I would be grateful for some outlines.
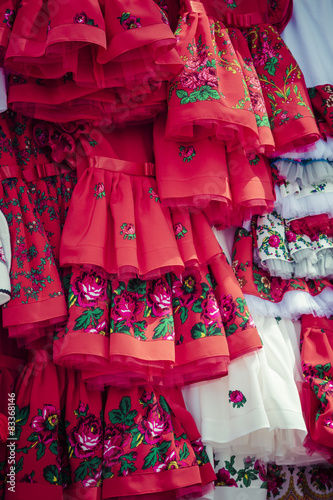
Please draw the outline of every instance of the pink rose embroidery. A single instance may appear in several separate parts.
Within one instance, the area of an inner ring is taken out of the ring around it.
[[[168,314],[172,314],[172,310],[171,289],[168,283],[164,278],[160,278],[151,282],[147,292],[147,304],[151,309],[152,316],[157,317],[164,316]]]
[[[3,23],[7,25],[8,28],[12,28],[13,26],[14,21],[15,17],[15,11],[10,9],[6,9],[4,17]]]
[[[76,458],[84,459],[93,456],[96,452],[96,450],[102,449],[102,428],[100,419],[91,414],[89,414],[78,418],[76,425],[70,432],[68,437],[69,443],[72,448]]]
[[[268,242],[271,247],[278,248],[280,244],[280,237],[276,235],[271,235],[269,238]]]
[[[247,401],[245,397],[241,391],[237,390],[233,391],[229,391],[229,402],[232,403],[233,408],[239,408],[244,406]]]
[[[174,281],[172,288],[172,292],[174,297],[178,299],[181,307],[188,307],[192,306],[194,302],[200,298],[202,291],[201,280],[201,276],[199,271],[195,270],[188,270],[183,273],[178,279]]]
[[[180,75],[180,81],[181,85],[185,88],[190,88],[188,89],[194,90],[200,86],[200,82],[197,73],[189,73],[185,71]]]
[[[74,295],[77,299],[77,304],[82,307],[88,307],[95,306],[99,303],[97,302],[106,300],[107,288],[107,280],[105,279],[94,271],[87,272],[82,270],[80,277],[79,275],[74,281],[71,288]]]
[[[179,238],[184,237],[187,232],[187,229],[180,223],[175,223],[173,227],[176,238],[177,239],[181,239]]]
[[[231,478],[230,472],[224,468],[221,468],[216,474],[217,479],[215,483],[218,487],[219,486],[239,487],[238,486],[236,482],[233,478]]]
[[[98,27],[98,25],[94,23],[94,20],[88,17],[86,13],[85,12],[81,12],[81,13],[76,14],[74,18],[73,17],[73,22],[76,24],[83,24]]]
[[[120,23],[124,30],[139,28],[143,26],[140,23],[140,18],[136,18],[136,17],[130,14],[130,12],[123,12],[121,17],[117,17],[120,21]]]
[[[171,453],[164,458],[164,462],[160,464],[154,466],[153,469],[155,473],[162,472],[160,471],[167,470],[178,469],[180,464],[181,465],[186,466],[186,462],[184,461],[177,462],[177,456],[174,450]]]
[[[119,459],[124,453],[123,446],[124,448],[125,435],[122,431],[122,429],[114,425],[108,425],[105,430],[104,442],[103,453],[103,458],[106,466],[111,467],[118,463]]]
[[[203,321],[208,325],[215,324],[221,328],[222,326],[221,316],[220,312],[215,295],[212,291],[209,291],[206,296],[201,305],[202,307],[202,311],[200,316]]]
[[[60,410],[58,410],[52,405],[44,405],[42,410],[38,410],[38,414],[32,420],[30,425],[31,427],[37,435],[36,437],[39,442],[45,444],[49,444],[57,440],[58,427],[60,414]]]
[[[157,443],[163,439],[164,435],[169,433],[173,430],[170,416],[157,402],[148,406],[144,415],[138,424],[138,429],[143,436],[146,443],[152,445]]]
[[[291,242],[295,242],[296,240],[296,234],[291,231],[286,231],[286,238],[289,243]]]
[[[283,298],[284,294],[288,289],[288,281],[282,279],[278,277],[274,277],[272,278],[271,279],[271,294],[273,301],[278,302]]]
[[[196,152],[193,146],[179,146],[179,156],[181,156],[183,160],[183,162],[189,162],[193,159],[196,154]]]
[[[102,182],[95,185],[94,190],[95,191],[94,196],[99,199],[105,197],[105,190],[104,185]]]
[[[150,199],[154,199],[154,201],[158,203],[158,202],[160,203],[161,201],[158,194],[156,193],[152,187],[148,189],[148,191],[150,195]]]
[[[237,6],[236,1],[234,0],[224,0],[224,1],[227,5],[228,7],[232,8],[236,8]]]
[[[131,240],[136,238],[135,228],[134,224],[130,223],[123,223],[121,226],[122,231],[120,231],[120,234],[122,234],[124,239],[128,239]]]
[[[331,418],[327,418],[324,423],[325,426],[333,429],[333,419]]]
[[[127,291],[123,291],[120,295],[115,297],[115,303],[113,308],[111,314],[114,320],[119,322],[124,321],[128,327],[132,327],[137,319],[137,315],[140,314],[143,308],[143,303],[138,300],[135,295]]]
[[[234,322],[236,315],[236,306],[231,295],[225,296],[227,295],[222,294],[220,298],[220,302],[219,305],[223,323],[228,327],[229,326],[234,323]]]
[[[82,482],[82,486],[86,488],[93,487],[101,487],[102,485],[102,472],[101,470],[97,472],[96,473],[93,477],[89,477],[85,478]]]
[[[207,85],[213,88],[217,88],[218,86],[218,82],[215,68],[207,67],[206,67],[199,72],[198,77],[202,85]]]

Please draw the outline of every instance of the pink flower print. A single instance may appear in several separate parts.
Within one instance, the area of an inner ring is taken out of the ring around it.
[[[324,423],[325,426],[333,429],[333,418],[327,418]]]
[[[94,194],[95,197],[99,199],[105,197],[105,190],[104,185],[101,181],[100,183],[96,184],[94,188],[95,193]]]
[[[89,333],[98,334],[104,336],[106,336],[108,333],[108,325],[106,321],[105,320],[100,323],[98,323],[96,327],[91,327],[84,330],[85,332]]]
[[[181,146],[183,145],[179,146],[179,156],[181,156],[183,160],[183,162],[189,162],[193,159],[196,154],[196,152],[193,146]]]
[[[256,327],[255,323],[251,315],[249,315],[249,317],[245,325],[245,326],[242,327],[243,330],[248,330],[246,329],[254,328]]]
[[[166,470],[178,469],[180,464],[181,465],[186,466],[186,462],[182,461],[179,464],[177,461],[177,457],[175,452],[174,449],[171,453],[164,458],[164,462],[160,464],[153,467],[154,472],[157,473]]]
[[[123,223],[121,226],[122,231],[120,231],[120,234],[122,234],[124,239],[129,239],[129,240],[137,238],[136,237],[135,228],[134,224],[130,223]]]
[[[10,9],[6,9],[4,17],[3,23],[7,25],[8,28],[12,28],[13,26],[14,21],[15,17],[15,11]]]
[[[177,298],[181,307],[188,307],[192,306],[194,302],[200,298],[202,291],[201,280],[201,276],[199,271],[195,270],[188,270],[183,273],[172,285],[172,290],[173,296]]]
[[[161,201],[158,194],[156,193],[152,187],[150,187],[148,191],[150,195],[150,198],[155,200],[156,203],[161,202]]]
[[[198,78],[198,74],[196,73],[188,73],[187,71],[183,71],[181,75],[180,76],[180,83],[184,88],[188,88],[192,90],[196,89],[200,86],[200,82]]]
[[[98,27],[98,25],[94,23],[94,20],[88,17],[86,13],[84,12],[83,12],[76,14],[77,15],[73,18],[73,22],[76,24],[83,24]]]
[[[177,239],[181,239],[179,238],[184,237],[187,232],[187,229],[180,223],[175,223],[173,226],[174,231],[176,238]]]
[[[271,279],[271,294],[272,298],[274,301],[279,302],[283,297],[288,288],[288,281],[282,279],[278,277],[274,277],[272,278]]]
[[[57,440],[58,427],[60,414],[60,410],[58,410],[52,405],[44,405],[42,410],[38,410],[38,414],[32,420],[30,425],[34,432],[37,433],[37,438],[39,442],[45,444],[49,444],[56,440]]]
[[[91,414],[87,414],[89,415],[81,417],[77,421],[76,425],[70,432],[68,438],[70,446],[73,447],[75,458],[85,459],[94,455],[96,451],[102,448],[102,428],[100,419]]]
[[[4,250],[2,246],[0,246],[0,261],[4,263],[5,265],[6,263],[5,253]]]
[[[296,240],[296,234],[294,232],[290,231],[286,231],[286,238],[289,243],[291,242],[295,242]]]
[[[87,307],[96,306],[99,301],[105,301],[107,297],[107,280],[105,279],[94,271],[86,272],[88,271],[81,271],[81,274],[74,281],[71,287],[72,291],[76,298],[78,305],[82,307]]]
[[[136,17],[130,14],[130,12],[123,12],[121,17],[117,17],[120,21],[120,23],[124,30],[139,28],[143,26],[140,23],[140,18],[136,18]]]
[[[260,114],[266,113],[266,108],[263,96],[260,92],[255,92],[251,90],[253,89],[249,89],[251,101],[252,106],[255,113],[262,113]]]
[[[20,480],[19,482],[24,483],[29,483],[33,484],[38,482],[33,479],[33,478],[35,474],[34,471],[30,474],[24,474],[24,475]]]
[[[267,470],[267,478],[268,476],[267,485],[267,491],[272,493],[274,498],[275,497],[279,494],[279,489],[282,487],[283,483],[287,480],[281,475],[282,469],[283,471],[282,466],[279,466],[272,463],[268,463]]]
[[[159,278],[161,279],[151,281],[147,293],[147,304],[151,309],[151,313],[153,317],[159,317],[164,316],[168,314],[172,314],[172,308],[171,289],[168,283],[165,278]]]
[[[208,68],[206,67],[199,72],[198,77],[200,81],[203,85],[208,85],[213,88],[217,88],[218,84],[218,82],[216,74],[216,70],[213,68]]]
[[[143,303],[137,299],[135,295],[130,292],[124,291],[119,295],[115,297],[115,304],[112,310],[111,314],[114,320],[119,322],[124,321],[128,327],[132,327],[137,319],[137,315],[140,314],[143,308]]]
[[[271,235],[269,238],[268,242],[271,247],[278,248],[280,244],[280,237],[276,235]]]
[[[244,395],[241,391],[237,390],[233,391],[229,391],[229,402],[232,403],[233,408],[239,408],[244,406],[247,401]]]
[[[237,483],[236,482],[233,478],[231,478],[230,472],[224,468],[221,468],[216,474],[217,479],[216,480],[215,484],[217,485],[215,486],[221,486],[238,487]]]
[[[258,91],[260,92],[261,91],[261,87],[260,82],[257,76],[253,73],[252,73],[248,81],[248,86],[252,89],[258,92]]]
[[[86,405],[82,402],[80,401],[78,408],[75,411],[74,409],[74,414],[77,416],[81,417],[82,416],[86,416],[88,412],[89,407],[88,404]]]
[[[42,274],[32,271],[31,274],[32,284],[32,288],[35,292],[41,290],[45,285],[45,279]]]
[[[201,305],[202,307],[201,318],[206,324],[210,325],[215,323],[217,326],[222,327],[221,315],[220,312],[215,295],[212,291],[209,291],[206,296]]]
[[[138,429],[143,436],[145,443],[150,444],[155,444],[162,440],[164,436],[172,431],[172,425],[170,416],[158,403],[154,403],[154,404],[147,407],[144,415],[138,424]]]
[[[82,482],[82,486],[86,488],[91,487],[100,487],[102,484],[102,471],[98,471],[93,477],[89,477],[85,478]]]
[[[265,464],[260,460],[257,459],[254,464],[254,469],[258,470],[259,474],[259,478],[264,482],[267,481],[267,472]]]
[[[121,429],[116,426],[112,425],[108,425],[105,430],[104,442],[103,451],[103,458],[104,462],[107,467],[111,467],[116,464],[117,464],[124,451],[123,449],[125,436]]]
[[[220,298],[219,305],[223,323],[228,327],[232,324],[233,324],[236,316],[236,306],[234,302],[233,298],[230,294],[226,296],[225,294],[222,294]]]

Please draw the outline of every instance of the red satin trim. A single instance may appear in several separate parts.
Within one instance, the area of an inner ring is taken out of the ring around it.
[[[155,165],[152,163],[140,163],[121,160],[108,157],[97,156],[89,158],[89,166],[93,168],[97,168],[105,170],[139,176],[155,176]]]
[[[67,173],[71,171],[71,169],[63,165],[55,163],[51,163],[49,164],[35,165],[35,167],[24,170],[20,167],[16,165],[6,165],[0,167],[0,180],[12,178],[19,178],[29,182],[35,181],[51,176],[59,175],[63,173]]]

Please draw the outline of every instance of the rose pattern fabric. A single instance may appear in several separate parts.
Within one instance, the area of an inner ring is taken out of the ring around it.
[[[175,236],[177,240],[185,236],[187,232],[187,229],[180,223],[175,223],[173,227],[174,229]]]
[[[220,465],[221,460],[217,459],[218,454],[214,459],[216,474],[217,478],[215,482],[216,487],[251,488],[251,486],[262,489],[267,489],[267,470],[264,463],[254,457],[240,457],[233,455],[227,460],[222,460],[222,464]]]
[[[85,12],[81,12],[81,13],[76,14],[73,20],[74,23],[77,24],[83,24],[91,26],[98,27],[98,26],[91,17],[90,19]]]
[[[196,152],[193,146],[179,146],[179,156],[182,157],[184,163],[185,162],[189,162],[193,159],[196,154]]]
[[[130,12],[123,12],[121,16],[116,18],[120,20],[120,23],[124,30],[126,30],[138,28],[142,27],[141,23],[140,22],[140,18],[138,18],[134,15],[133,14],[132,16]]]
[[[99,199],[103,199],[101,198],[105,197],[105,190],[104,185],[103,183],[99,183],[95,185],[94,190],[94,196]]]
[[[124,236],[122,237],[125,239],[131,240],[136,238],[136,236],[134,224],[130,223],[123,223],[121,226],[122,231],[120,231],[120,234]]]
[[[71,288],[72,293],[76,298],[77,304],[81,307],[89,307],[97,305],[99,300],[105,300],[106,296],[107,282],[105,278],[104,278],[95,271],[87,272],[83,271],[79,277],[75,280]]]
[[[240,408],[244,406],[247,401],[246,397],[244,395],[241,391],[237,390],[233,390],[235,391],[229,391],[229,402],[232,403],[233,408]]]
[[[6,9],[4,17],[3,22],[7,27],[11,29],[13,26],[14,21],[15,17],[15,11],[11,9]]]
[[[44,405],[42,409],[40,410],[38,415],[33,418],[30,425],[37,435],[38,441],[44,445],[52,443],[57,437],[57,429],[59,422],[60,411],[56,409],[53,405]]]

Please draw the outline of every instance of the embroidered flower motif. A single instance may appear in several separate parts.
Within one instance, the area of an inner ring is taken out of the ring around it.
[[[120,23],[124,30],[139,28],[143,26],[140,23],[140,18],[136,18],[136,17],[130,14],[130,12],[123,12],[121,17],[117,17],[120,21]]]
[[[174,297],[178,298],[181,307],[190,307],[197,300],[198,300],[202,293],[201,278],[200,272],[196,270],[187,270],[174,282],[172,286],[172,290]]]
[[[223,467],[224,468],[219,469],[219,470],[216,474],[217,480],[216,478],[215,485],[217,486],[221,486],[238,487],[237,483],[236,482],[233,478],[231,478],[230,472]]]
[[[82,307],[88,307],[95,306],[99,303],[97,302],[106,300],[107,290],[107,281],[102,276],[93,271],[88,272],[83,270],[80,275],[74,281],[71,288],[74,295],[77,299],[77,304]]]
[[[264,286],[265,288],[269,289],[271,288],[271,284],[269,278],[268,280],[267,276],[262,276],[261,278],[261,282]]]
[[[177,457],[176,453],[173,449],[170,454],[166,456],[163,463],[154,466],[153,469],[156,473],[166,470],[178,469],[179,465],[177,461]],[[180,465],[187,465],[186,462],[182,461],[181,460]]]
[[[73,22],[76,24],[84,24],[92,26],[98,27],[98,25],[94,23],[94,20],[88,17],[86,13],[84,12],[80,12],[82,13],[77,13],[75,17],[73,18]]]
[[[51,28],[51,20],[49,20],[47,27],[47,32],[49,32]]]
[[[91,333],[98,334],[104,336],[106,336],[108,332],[108,326],[106,321],[105,320],[99,323],[98,323],[96,327],[90,326],[92,327],[84,329],[85,332],[87,333]]]
[[[229,326],[234,322],[236,315],[236,306],[233,300],[232,295],[227,295],[222,294],[220,298],[219,305],[223,323],[227,326]]]
[[[331,417],[329,418],[327,418],[324,423],[325,426],[331,428],[333,428],[333,418]]]
[[[268,242],[271,247],[278,248],[280,244],[280,237],[276,235],[271,235],[269,238]]]
[[[208,291],[206,298],[202,302],[201,306],[202,310],[200,317],[206,324],[210,325],[215,323],[217,326],[222,327],[221,316],[220,312],[215,295],[212,291]]]
[[[143,436],[146,443],[151,445],[158,443],[162,439],[165,434],[167,434],[173,430],[170,415],[162,408],[163,407],[156,402],[147,407],[144,415],[138,424],[138,429]]]
[[[121,226],[122,231],[120,231],[120,234],[123,234],[123,238],[131,240],[136,238],[135,228],[134,224],[130,223],[123,223]]]
[[[99,199],[103,199],[101,198],[105,197],[105,190],[104,185],[101,181],[100,183],[96,184],[94,188],[95,193],[94,194],[95,197]]]
[[[286,238],[289,243],[291,242],[295,242],[296,240],[296,234],[291,231],[286,231]]]
[[[155,202],[160,203],[161,201],[158,194],[156,193],[152,187],[150,187],[148,191],[150,195],[150,198],[155,200]]]
[[[174,231],[176,238],[177,239],[181,239],[179,238],[184,237],[187,232],[187,229],[180,223],[175,223],[173,226]]]
[[[104,462],[107,467],[111,467],[116,464],[117,464],[120,458],[123,454],[125,450],[123,450],[126,438],[126,434],[122,432],[122,429],[113,424],[106,426],[105,432],[103,452],[103,458]]]
[[[6,261],[5,254],[4,250],[2,246],[0,246],[0,261],[6,264]]]
[[[256,155],[251,159],[249,159],[249,164],[252,165],[257,165],[260,161],[260,159],[258,155]]]
[[[183,160],[183,162],[189,162],[193,159],[196,154],[196,152],[193,146],[180,146],[179,149],[179,156],[181,156]]]
[[[33,479],[33,478],[35,474],[34,470],[33,472],[32,470],[31,474],[24,474],[24,475],[20,480],[19,482],[22,483],[29,483],[33,484],[38,482]]]
[[[237,390],[233,391],[229,391],[229,402],[232,403],[233,408],[239,408],[244,406],[247,401],[244,395],[241,391]]]
[[[93,477],[89,477],[85,478],[82,482],[82,486],[85,488],[94,487],[101,487],[102,485],[102,471],[100,470],[101,471],[97,471],[95,475]]]
[[[60,411],[56,409],[53,405],[44,405],[42,410],[38,410],[38,414],[32,420],[30,425],[33,430],[37,433],[36,437],[40,443],[49,444],[57,439],[57,433],[60,415]]]
[[[124,290],[121,294],[115,297],[115,303],[111,313],[112,318],[117,322],[124,322],[128,327],[132,327],[136,321],[138,316],[141,312],[143,308],[143,303],[137,299],[135,295],[128,291]]]
[[[172,310],[171,289],[168,283],[165,278],[159,278],[161,279],[151,281],[147,293],[147,305],[151,308],[152,316],[159,317],[164,316],[169,313],[172,314]]]
[[[7,25],[7,27],[12,28],[13,26],[14,21],[15,17],[15,11],[10,9],[6,9],[4,17],[3,23]]]
[[[78,418],[78,419],[75,427],[70,431],[68,438],[69,443],[73,450],[76,458],[84,459],[93,456],[97,450],[102,449],[102,428],[100,419],[91,413]]]
[[[234,0],[224,0],[224,1],[227,5],[228,7],[232,8],[236,8],[237,6],[236,1]]]
[[[288,281],[284,280],[279,277],[274,277],[272,278],[271,279],[271,294],[273,301],[279,302],[282,298],[284,294],[288,289]]]

